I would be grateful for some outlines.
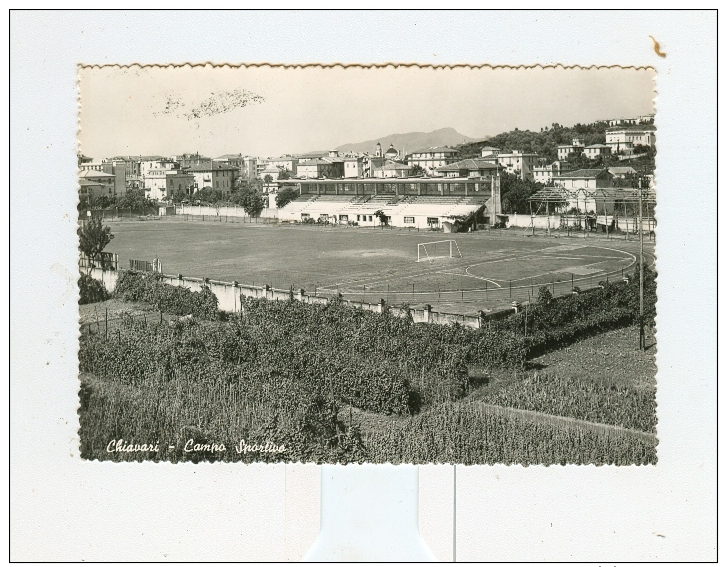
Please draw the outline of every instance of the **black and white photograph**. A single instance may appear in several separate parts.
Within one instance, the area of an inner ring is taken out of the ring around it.
[[[656,72],[652,67],[313,65],[81,65],[79,69],[78,198],[79,376],[80,457],[92,461],[214,462],[411,463],[542,465],[657,465],[656,354],[658,194],[655,172],[659,117],[654,105]]]

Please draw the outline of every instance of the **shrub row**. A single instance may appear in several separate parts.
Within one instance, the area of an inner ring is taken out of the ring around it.
[[[162,282],[160,274],[151,272],[141,272],[122,270],[119,275],[114,294],[118,297],[128,301],[139,301],[149,303],[159,310],[169,314],[182,316],[189,315],[202,319],[213,320],[218,317],[218,300],[212,291],[206,286],[199,292],[192,291],[188,288],[169,285]]]
[[[638,270],[628,282],[601,282],[601,287],[568,296],[553,298],[546,286],[541,287],[536,303],[528,306],[527,312],[523,311],[504,320],[498,325],[501,330],[506,330],[520,337],[528,336],[523,342],[527,358],[538,356],[550,350],[561,348],[589,336],[636,323],[639,317],[639,285]],[[654,325],[656,297],[656,273],[648,269],[644,275],[644,321],[646,325]]]

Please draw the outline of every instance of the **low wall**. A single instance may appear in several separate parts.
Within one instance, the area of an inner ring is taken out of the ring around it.
[[[536,215],[532,216],[527,214],[510,214],[508,217],[507,227],[529,228],[534,226],[535,229],[545,229],[558,230],[561,226],[561,215]],[[615,227],[621,231],[634,233],[638,231],[638,218],[626,217],[616,217]],[[652,218],[643,217],[642,222],[643,228],[645,232],[650,232],[654,230],[656,221]],[[568,215],[562,219],[570,226],[581,226],[581,220],[575,215]],[[615,218],[613,214],[609,214],[608,217],[609,222],[613,222]],[[602,223],[605,215],[599,215],[598,218]]]
[[[227,216],[232,217],[246,217],[250,218],[241,206],[222,206],[218,209],[213,206],[189,205],[178,205],[176,208],[176,215],[187,215],[214,217],[218,216],[223,217]],[[264,208],[258,218],[277,218],[277,208]]]
[[[527,214],[510,214],[508,217],[507,227],[514,227],[527,228],[533,226],[537,229],[546,229],[550,226],[550,229],[558,229],[560,226],[560,215],[536,215],[532,216]]]
[[[307,295],[304,290],[286,290],[274,289],[267,285],[260,287],[240,284],[236,282],[225,282],[181,275],[176,276],[165,274],[161,276],[161,281],[170,285],[188,288],[193,291],[201,291],[204,286],[208,286],[218,299],[219,310],[238,314],[242,308],[241,297],[279,301],[295,300],[308,304],[327,305],[330,301],[328,297]],[[414,323],[429,323],[447,325],[456,323],[472,328],[480,328],[486,321],[499,319],[512,313],[512,309],[488,312],[481,312],[479,316],[451,314],[433,311],[429,305],[421,309],[413,309],[407,310],[396,307],[389,307],[383,299],[374,304],[363,302],[351,301],[343,299],[344,303],[352,307],[379,313],[387,311],[399,317],[411,316]],[[83,271],[97,280],[101,281],[110,293],[114,292],[120,272],[95,268],[91,268]]]

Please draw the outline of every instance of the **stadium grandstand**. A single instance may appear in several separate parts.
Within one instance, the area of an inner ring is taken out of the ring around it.
[[[296,222],[325,221],[343,224],[355,222],[362,226],[379,226],[383,221],[375,214],[380,211],[386,218],[386,224],[394,227],[427,228],[450,228],[454,225],[465,224],[476,229],[477,223],[488,224],[496,222],[495,216],[500,213],[500,179],[496,175],[482,178],[419,178],[389,179],[362,178],[353,180],[291,180],[298,190],[300,196],[278,211],[278,217],[281,221]]]

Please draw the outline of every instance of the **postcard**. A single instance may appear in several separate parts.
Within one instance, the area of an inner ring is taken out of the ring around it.
[[[263,462],[563,465],[655,465],[658,461],[655,353],[658,273],[655,159],[659,142],[653,67],[566,68],[562,67],[200,65],[80,65],[79,70],[78,204],[80,456],[88,461],[139,462]]]

